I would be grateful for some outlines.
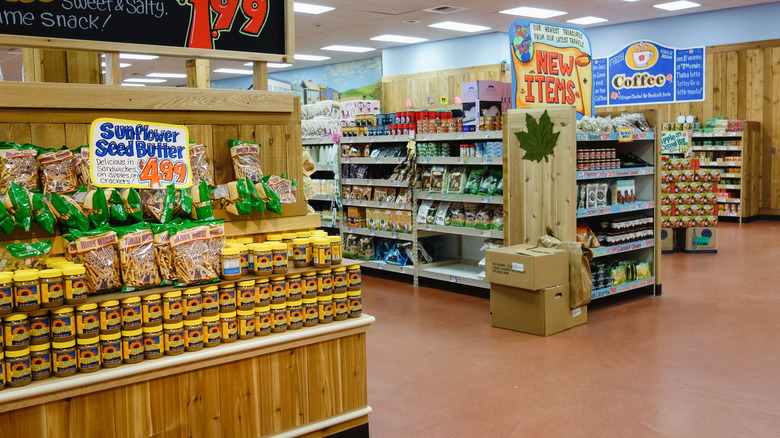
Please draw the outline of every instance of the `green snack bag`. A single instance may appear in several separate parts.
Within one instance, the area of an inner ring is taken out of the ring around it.
[[[36,242],[7,244],[6,248],[11,256],[6,262],[2,270],[7,271],[25,269],[46,269],[46,264],[52,245],[52,240],[49,240]]]
[[[265,204],[259,195],[254,184],[247,180],[246,183],[248,191],[250,195],[251,204],[253,209],[262,213],[266,213],[266,208]]]
[[[178,206],[182,216],[185,217],[189,217],[192,215],[193,207],[193,202],[191,196],[190,190],[185,188],[186,189],[176,189],[179,194]]]
[[[251,214],[252,209],[250,196],[247,187],[246,180],[240,179],[239,181],[228,183],[228,189],[230,193],[231,204],[227,208],[228,211],[234,214],[243,215],[247,215]]]
[[[106,196],[109,212],[109,217],[112,222],[121,223],[127,221],[128,214],[125,208],[123,199],[119,191],[115,189],[104,189],[104,194],[109,194]]]
[[[5,207],[1,201],[0,204],[0,229],[7,234],[12,234],[15,224],[13,217],[8,213]]]
[[[9,191],[3,202],[8,210],[13,214],[16,224],[23,228],[26,232],[30,230],[32,222],[32,212],[29,192],[21,186],[16,183],[11,183]]]
[[[143,212],[140,195],[136,189],[132,188],[124,188],[120,194],[123,206],[128,218],[135,220],[133,221],[142,222],[143,220]]]
[[[105,195],[103,189],[98,188],[87,193],[84,199],[83,207],[89,218],[94,228],[101,228],[107,226],[110,217],[110,213]]]
[[[499,183],[502,178],[502,171],[499,169],[491,169],[488,173],[483,179],[480,185],[478,194],[491,196],[495,195]]]
[[[468,176],[465,189],[465,193],[472,195],[477,195],[479,191],[479,188],[483,178],[483,176],[487,171],[487,167],[475,167],[477,168],[472,168]]]
[[[67,227],[73,229],[77,229],[83,231],[89,230],[89,220],[81,206],[80,206],[68,196],[54,193],[56,194],[51,194],[51,202],[59,221]]]
[[[35,223],[40,227],[50,233],[53,233],[57,221],[52,209],[52,207],[48,202],[44,195],[39,193],[34,193],[33,198],[32,209]],[[2,212],[5,212],[4,207]]]
[[[205,220],[213,219],[213,210],[210,195],[210,191],[205,180],[193,186],[189,189],[192,202],[192,212],[190,216],[194,219]]]
[[[265,196],[267,197],[265,204],[267,209],[281,216],[282,215],[281,206],[281,202],[279,197],[268,185],[266,181],[261,181]]]

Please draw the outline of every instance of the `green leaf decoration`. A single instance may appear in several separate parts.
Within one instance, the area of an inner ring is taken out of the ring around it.
[[[516,132],[515,134],[520,144],[520,148],[526,151],[522,159],[539,162],[543,159],[549,163],[549,155],[553,154],[553,150],[556,144],[560,132],[553,132],[553,124],[550,119],[546,109],[540,118],[538,123],[530,114],[526,114],[527,132]]]

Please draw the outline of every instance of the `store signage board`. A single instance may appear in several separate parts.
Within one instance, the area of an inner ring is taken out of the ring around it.
[[[661,142],[662,149],[661,150],[661,154],[686,154],[690,147],[691,131],[662,131]]]
[[[625,105],[639,105],[681,102],[704,101],[705,51],[703,47],[678,49],[666,47],[652,41],[637,41],[607,58],[593,59],[593,78],[594,102],[596,106]]]
[[[173,184],[177,188],[190,186],[192,181],[191,170],[189,166],[189,133],[185,126],[106,118],[100,118],[92,123],[90,131],[90,160],[91,180],[98,187],[158,188]]]
[[[17,45],[35,47],[108,51],[133,51],[166,55],[232,59],[279,60],[292,54],[286,44],[286,17],[289,0],[62,0],[18,1],[6,0],[0,9],[0,45]]]
[[[513,104],[515,108],[549,107],[560,106],[576,106],[577,118],[594,115],[594,109],[592,96],[591,49],[590,41],[586,33],[580,28],[550,24],[518,19],[512,23],[509,33],[509,43],[511,47],[512,61]]]

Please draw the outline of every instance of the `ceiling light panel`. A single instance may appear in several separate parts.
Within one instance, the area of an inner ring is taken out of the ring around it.
[[[385,34],[370,38],[370,40],[377,41],[389,42],[407,44],[411,44],[423,42],[428,41],[428,39],[424,38],[406,36],[389,34]]]
[[[212,71],[215,73],[231,74],[242,75],[249,75],[253,74],[253,70],[243,69],[223,68],[219,68]]]
[[[120,53],[119,56],[120,59],[144,60],[153,60],[159,58],[159,56],[153,55],[136,54],[124,53]]]
[[[693,8],[701,6],[700,4],[693,2],[685,0],[677,1],[659,4],[653,5],[656,8],[665,10],[670,11],[676,11],[686,9]]]
[[[187,78],[187,74],[181,73],[170,73],[154,72],[146,75],[146,77],[155,78]]]
[[[123,80],[123,82],[130,83],[163,83],[168,81],[166,79],[150,78],[128,78]]]
[[[505,14],[526,17],[544,19],[563,15],[567,14],[567,12],[548,9],[531,7],[518,7],[514,8],[500,11],[500,13]]]
[[[363,53],[376,50],[374,48],[366,47],[353,46],[341,45],[329,45],[331,46],[322,47],[321,50],[334,51],[348,52],[353,53]]]
[[[334,10],[335,8],[327,6],[317,5],[304,3],[294,2],[294,12],[304,13],[309,14],[320,14]]]
[[[304,61],[323,61],[331,59],[331,57],[325,56],[312,55],[302,54],[295,54],[294,56],[295,60]]]
[[[456,22],[450,21],[446,21],[442,22],[429,25],[429,27],[457,31],[472,33],[477,32],[483,31],[492,29],[490,27]]]
[[[603,18],[591,16],[588,16],[575,19],[567,20],[567,23],[582,25],[587,25],[605,22],[609,20]]]
[[[124,86],[133,87],[143,87],[147,85],[140,83],[123,83],[120,85]]]

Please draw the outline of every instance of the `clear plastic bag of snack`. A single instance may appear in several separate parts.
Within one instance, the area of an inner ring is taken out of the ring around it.
[[[37,156],[42,189],[44,194],[53,193],[68,193],[78,190],[80,186],[74,158],[72,151],[67,149],[45,152]]]
[[[250,143],[233,140],[229,140],[231,155],[236,179],[248,179],[253,183],[257,183],[263,178],[263,173],[261,169],[259,151],[260,153],[260,145],[256,143]]]
[[[73,255],[78,255],[86,269],[86,277],[88,290],[92,293],[114,290],[121,288],[121,272],[118,254],[118,240],[117,233],[111,230],[100,229],[84,232],[73,230],[73,235],[75,246]]]
[[[455,166],[450,169],[449,180],[447,186],[447,193],[463,193],[465,186],[466,177],[465,174],[465,167],[461,166]]]
[[[160,273],[161,278],[171,283],[176,281],[176,274],[174,269],[173,252],[170,246],[170,238],[168,230],[169,226],[166,224],[151,224],[151,229],[153,233],[153,244],[155,260]]]
[[[24,269],[46,269],[46,264],[52,245],[52,241],[47,240],[37,242],[13,243],[5,245],[5,250],[0,252],[2,255],[0,262],[2,271],[14,271]]]
[[[208,244],[212,266],[215,272],[220,276],[222,275],[221,262],[221,251],[226,245],[226,237],[224,227],[224,220],[214,220],[208,222],[210,237]]]
[[[502,171],[499,169],[491,169],[485,176],[482,181],[479,188],[478,195],[484,195],[491,196],[495,195],[498,187],[499,182],[502,178]]]
[[[464,192],[468,194],[475,195],[479,194],[479,190],[483,177],[487,172],[487,166],[483,167],[476,167],[471,169],[468,176]]]
[[[491,228],[493,209],[488,205],[479,205],[476,213],[475,222],[475,228],[480,229],[489,229]]]
[[[205,181],[209,185],[213,185],[213,180],[210,171],[206,152],[207,152],[205,145],[198,144],[191,142],[189,146],[190,164],[192,175],[193,185],[198,185],[201,181]]]
[[[433,166],[431,172],[431,182],[430,191],[435,192],[442,192],[444,185],[444,179],[446,168],[443,166]]]
[[[132,288],[157,286],[162,282],[156,262],[152,230],[145,224],[137,224],[132,226],[122,227],[117,227],[119,258],[121,268],[124,290],[128,291]]]
[[[189,223],[180,225],[171,225],[169,229],[170,237],[170,246],[173,252],[174,270],[177,278],[178,284],[183,285],[210,281],[219,278],[213,267],[208,244],[210,237],[210,226]]]
[[[38,152],[35,146],[27,144],[22,145],[2,142],[0,145],[0,194],[4,194],[8,192],[10,185],[14,182],[31,191],[35,191],[39,189],[37,156]]]
[[[169,185],[165,188],[155,189],[142,189],[140,193],[142,209],[145,215],[155,222],[160,223],[169,223],[173,217],[176,198],[176,191],[174,185]]]

